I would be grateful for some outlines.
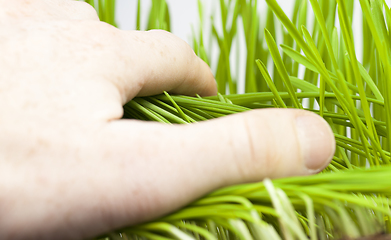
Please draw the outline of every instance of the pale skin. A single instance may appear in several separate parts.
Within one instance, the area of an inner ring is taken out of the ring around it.
[[[139,32],[122,31],[99,21],[95,11],[85,3],[68,0],[0,0],[0,239],[84,239],[126,226],[143,222],[165,215],[218,188],[230,185],[296,175],[308,175],[321,171],[330,161],[336,147],[331,130],[323,119],[309,112],[296,110],[257,110],[191,125],[169,125],[133,120],[120,120],[123,113],[122,106],[134,97],[157,94],[167,91],[174,94],[199,95],[216,95],[216,85],[209,67],[197,57],[186,43],[169,33],[161,31]]]

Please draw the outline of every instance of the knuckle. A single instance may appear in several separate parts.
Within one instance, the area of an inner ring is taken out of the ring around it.
[[[259,160],[259,156],[258,152],[256,135],[257,135],[255,127],[252,122],[253,122],[253,113],[248,112],[237,115],[239,119],[237,126],[238,126],[239,141],[236,141],[240,144],[235,149],[241,154],[237,155],[235,153],[235,158],[238,171],[242,178],[248,181],[253,181],[254,176],[256,176],[259,168],[257,167],[260,165]],[[238,136],[234,137],[237,138]]]
[[[83,19],[92,19],[99,20],[99,18],[95,9],[89,4],[85,2],[77,1],[73,1],[73,4],[75,4],[75,9],[76,9],[75,13],[77,13],[76,15],[82,16]]]
[[[99,48],[103,50],[108,47],[112,50],[118,50],[113,52],[120,51],[123,46],[121,40],[120,34],[120,30],[108,24],[102,22],[94,21],[83,21],[84,25],[81,30],[84,37],[93,44],[94,43],[98,44]]]
[[[264,117],[262,110],[255,110],[244,114],[243,114],[242,118],[245,136],[244,139],[246,147],[247,171],[248,176],[252,177],[251,181],[256,180],[260,180],[258,176],[270,177],[275,176],[276,172],[282,161],[282,157],[278,148],[278,136],[274,133],[272,124],[269,123]]]
[[[177,38],[179,39],[179,43],[178,44],[181,52],[185,58],[189,60],[187,63],[189,64],[189,63],[193,65],[195,63],[198,61],[198,58],[193,50],[189,44],[187,44],[184,40]]]
[[[191,58],[196,56],[190,45],[185,42],[185,41],[171,33],[164,30],[150,30],[149,32],[153,34],[159,42],[164,44],[161,44],[162,47],[167,47],[167,51],[174,53],[179,53],[185,58]]]

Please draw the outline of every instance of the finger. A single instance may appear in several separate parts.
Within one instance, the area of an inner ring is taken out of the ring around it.
[[[23,167],[17,164],[10,169],[6,165],[2,167],[0,177],[7,185],[1,186],[3,195],[2,202],[4,219],[0,219],[0,237],[20,239],[44,237],[48,239],[86,239],[112,230],[153,219],[173,211],[215,189],[230,185],[263,180],[267,177],[272,178],[311,174],[319,171],[330,162],[335,148],[335,142],[332,132],[325,121],[313,113],[297,110],[256,110],[210,121],[187,125],[167,125],[130,120],[113,121],[106,124],[101,131],[95,131],[92,141],[84,141],[83,147],[79,147],[77,152],[67,151],[69,144],[64,146],[64,156],[69,152],[69,159],[57,165],[36,161]],[[18,196],[17,201],[13,197],[9,199],[5,196]],[[35,206],[28,209],[24,206]]]
[[[114,59],[108,61],[107,67],[117,70],[118,76],[107,79],[117,86],[123,97],[123,104],[137,96],[143,96],[159,94],[165,91],[178,94],[193,95],[197,94],[204,95],[215,95],[217,92],[216,84],[212,72],[205,62],[198,58],[188,44],[179,38],[170,33],[159,30],[147,31],[149,32],[129,31],[125,31],[117,32],[115,41],[118,41],[118,56]]]
[[[111,161],[105,170],[117,177],[104,183],[110,186],[121,186],[122,190],[110,192],[113,205],[106,206],[107,214],[120,217],[113,219],[113,224],[119,227],[128,224],[134,224],[164,215],[215,189],[230,185],[258,181],[267,178],[277,178],[298,175],[309,175],[320,171],[328,165],[335,151],[335,142],[331,129],[323,119],[313,113],[297,110],[258,110],[205,122],[189,125],[178,125],[172,126],[128,120],[111,122],[103,134],[98,139],[107,150],[105,154]]]

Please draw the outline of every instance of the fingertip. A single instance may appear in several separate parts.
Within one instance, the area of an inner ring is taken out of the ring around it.
[[[122,84],[130,85],[130,83],[143,83],[135,85],[142,86],[136,91],[132,91],[128,96],[129,100],[135,96],[143,96],[159,94],[165,91],[169,92],[173,94],[178,94],[194,96],[198,94],[202,96],[209,96],[217,94],[217,88],[215,79],[209,66],[203,60],[198,57],[190,46],[182,39],[169,32],[162,30],[152,30],[144,32],[125,32],[129,43],[135,43],[129,49],[129,58],[133,59],[133,71],[127,71],[128,77],[121,79],[128,79]]]
[[[188,54],[187,54],[188,63],[181,69],[183,78],[179,81],[177,86],[170,91],[171,93],[178,94],[193,96],[199,95],[204,97],[205,96],[212,96],[217,95],[217,84],[211,69],[202,59],[198,57],[192,49],[186,43]]]
[[[207,88],[203,94],[199,94],[202,96],[213,96],[217,95],[218,91],[217,93],[217,84],[214,78],[213,77],[213,82],[210,83]]]
[[[241,154],[233,154],[240,155],[238,167],[246,174],[242,174],[242,179],[247,182],[259,181],[266,177],[273,178],[277,178],[301,175],[310,175],[321,171],[329,164],[333,157],[335,150],[335,141],[333,133],[329,125],[324,119],[317,115],[307,111],[295,109],[258,109],[236,115],[229,118],[232,119],[240,117],[245,121],[233,123],[230,127],[225,126],[228,129],[232,132],[235,128],[240,128],[243,130],[236,133],[236,138],[242,139],[245,144],[238,150]],[[216,127],[224,127],[220,122]]]
[[[180,64],[187,63],[182,66],[181,70],[183,79],[176,79],[179,85],[175,88],[169,91],[173,93],[189,95],[194,96],[197,94],[201,96],[210,96],[217,95],[217,86],[216,81],[212,72],[208,64],[195,54],[194,50],[190,46],[187,42],[182,39],[169,32],[162,30],[150,30],[145,33],[161,39],[166,39],[167,42],[171,42],[172,46],[177,50],[177,56],[182,55],[182,61],[180,61],[181,57],[177,57],[178,60],[176,64]]]
[[[297,133],[301,151],[302,159],[303,157],[304,164],[310,174],[319,172],[325,168],[331,161],[334,155],[336,146],[334,135],[330,127],[326,121],[318,115],[314,114],[305,113],[296,117],[296,121]]]
[[[202,80],[205,84],[204,83],[204,87],[198,94],[201,96],[212,96],[217,95],[217,83],[212,72],[210,68],[205,62],[200,59],[198,60],[202,61],[202,68],[204,72],[204,79]]]

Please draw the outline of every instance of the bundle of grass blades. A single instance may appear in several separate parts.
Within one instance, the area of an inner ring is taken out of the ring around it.
[[[373,236],[367,239],[377,239],[391,231],[391,168],[390,164],[391,134],[391,10],[384,0],[296,0],[291,19],[287,17],[275,0],[267,0],[267,14],[261,15],[257,9],[257,0],[219,0],[220,18],[219,25],[212,21],[210,28],[212,33],[205,33],[203,26],[203,6],[199,0],[201,26],[193,38],[195,52],[214,68],[220,94],[215,97],[195,97],[162,95],[134,99],[124,106],[124,117],[173,124],[184,124],[211,119],[258,108],[300,108],[315,112],[324,118],[333,129],[337,144],[336,153],[331,163],[321,174],[305,177],[295,177],[229,187],[215,191],[172,214],[152,222],[119,230],[98,239],[246,239],[357,239],[362,236]],[[161,28],[169,30],[170,20],[167,4],[164,0],[153,0],[149,18],[148,28]],[[240,38],[245,39],[246,52],[245,81],[241,84],[233,70],[237,63],[230,62],[235,43]],[[88,1],[94,4],[102,20],[114,25],[114,0]],[[362,49],[354,42],[352,23],[357,24],[357,16],[353,16],[353,7],[362,9]],[[211,37],[207,42],[216,41],[219,52],[216,62],[212,61],[210,45],[204,44],[206,34]],[[138,0],[137,29],[140,29],[140,0]],[[309,19],[314,19],[311,32],[307,28]],[[243,84],[245,94],[236,94]],[[356,57],[360,50],[363,54],[362,60]]]

